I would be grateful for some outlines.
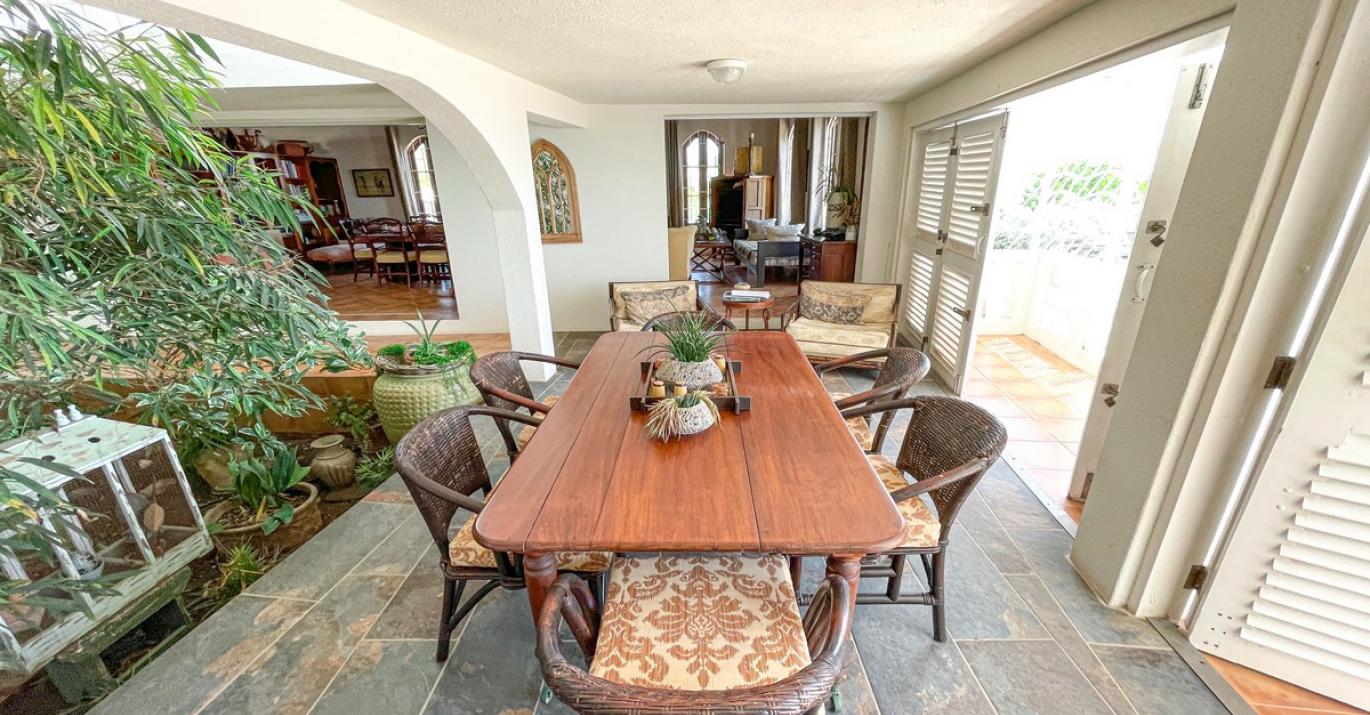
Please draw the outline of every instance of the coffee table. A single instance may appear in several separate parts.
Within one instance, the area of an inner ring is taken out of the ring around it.
[[[726,299],[722,300],[725,311],[725,318],[731,319],[734,310],[740,310],[744,312],[744,330],[750,330],[750,320],[751,312],[755,310],[762,311],[763,324],[762,329],[769,329],[770,310],[775,307],[775,298],[773,296],[761,301],[731,301]]]

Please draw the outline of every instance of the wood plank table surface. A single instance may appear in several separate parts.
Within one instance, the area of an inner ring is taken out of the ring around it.
[[[629,396],[638,390],[648,346],[663,339],[657,332],[608,333],[599,338],[556,405],[543,420],[533,438],[494,488],[475,524],[475,539],[489,549],[523,554],[525,578],[534,615],[556,575],[553,554],[568,551],[654,552],[738,552],[827,555],[828,569],[848,579],[854,601],[861,556],[890,548],[899,542],[904,522],[794,338],[780,331],[730,332],[721,351],[743,364],[737,379],[738,392],[752,397],[752,409],[739,415],[723,411],[718,426],[704,433],[663,444],[644,435],[645,414],[629,408]]]

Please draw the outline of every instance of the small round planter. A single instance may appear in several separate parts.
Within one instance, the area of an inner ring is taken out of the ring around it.
[[[247,448],[240,446],[226,447],[200,451],[193,461],[197,473],[211,488],[214,492],[225,493],[231,491],[232,479],[228,469],[228,462],[232,459],[241,459],[247,455]]]
[[[723,374],[712,360],[707,360],[696,362],[683,362],[668,358],[661,363],[655,374],[660,379],[678,385],[683,385],[688,389],[693,391],[714,385],[723,381]]]
[[[469,378],[469,364],[454,364],[435,366],[406,364],[385,356],[378,356],[375,361],[378,375],[372,389],[372,400],[386,435],[391,443],[395,444],[416,424],[430,414],[451,407],[481,402],[480,394]]]
[[[693,406],[681,409],[681,425],[680,436],[687,436],[702,433],[713,427],[716,423],[716,418],[713,411],[708,403],[701,401]]]
[[[355,482],[355,474],[356,456],[351,449],[345,446],[344,436],[335,434],[321,437],[312,441],[309,446],[317,452],[310,466],[310,474],[332,490],[338,490],[349,486]]]
[[[226,553],[236,546],[243,544],[251,545],[260,553],[269,553],[275,551],[295,548],[314,536],[322,526],[322,517],[319,507],[319,492],[317,487],[308,483],[300,483],[291,490],[307,495],[306,500],[295,508],[291,522],[267,535],[262,532],[260,523],[224,528],[212,537],[219,553]],[[214,506],[204,514],[205,523],[216,523],[227,513],[238,506],[237,501],[227,500]]]

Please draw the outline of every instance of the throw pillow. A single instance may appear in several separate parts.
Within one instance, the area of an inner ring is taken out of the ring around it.
[[[694,306],[689,301],[690,288],[686,286],[677,286],[672,288],[645,290],[625,290],[620,294],[624,304],[626,313],[629,321],[639,325],[644,324],[656,316],[672,312],[692,310]]]
[[[746,219],[746,223],[748,231],[748,237],[752,240],[765,240],[765,227],[776,225],[776,218],[769,218],[767,219]]]
[[[800,224],[778,225],[768,226],[764,228],[765,233],[767,240],[774,240],[793,239],[797,238],[806,224]]]
[[[860,324],[866,305],[870,299],[866,296],[831,292],[816,288],[808,288],[801,291],[800,306],[801,317],[828,323],[843,324]]]

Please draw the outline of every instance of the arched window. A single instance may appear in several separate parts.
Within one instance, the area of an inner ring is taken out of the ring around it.
[[[427,135],[419,135],[409,142],[404,151],[404,156],[409,177],[407,188],[409,192],[409,209],[413,215],[431,215],[439,218],[441,214],[436,187],[436,179]]]
[[[569,243],[581,241],[577,192],[574,170],[564,154],[553,144],[540,138],[532,146],[533,167],[538,204],[540,229],[544,243]]]
[[[684,223],[695,223],[702,213],[712,215],[710,184],[711,180],[720,175],[724,145],[716,135],[702,129],[692,134],[684,141],[680,155],[682,178],[681,184],[684,194],[682,205]]]

